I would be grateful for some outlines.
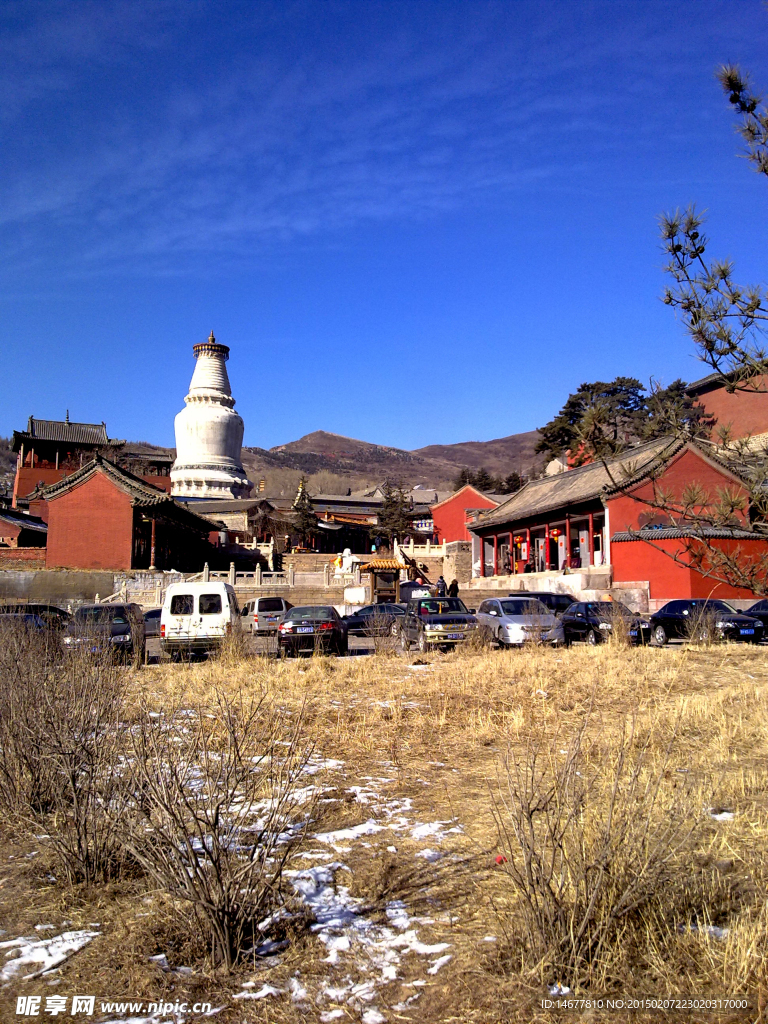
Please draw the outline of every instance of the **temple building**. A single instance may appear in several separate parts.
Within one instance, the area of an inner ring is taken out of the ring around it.
[[[134,444],[108,437],[105,423],[87,423],[70,421],[68,412],[65,421],[40,419],[30,415],[26,430],[14,431],[11,447],[18,457],[13,490],[13,505],[26,507],[37,491],[60,481],[81,468],[98,454],[147,481],[160,490],[170,491],[170,473],[173,457],[169,450],[146,444]]]
[[[175,417],[176,459],[171,470],[172,495],[182,500],[199,499],[239,499],[248,497],[252,487],[240,462],[244,427],[243,420],[234,410],[235,401],[232,395],[225,363],[229,357],[229,347],[216,342],[212,331],[208,341],[193,346],[196,363],[184,409]]]

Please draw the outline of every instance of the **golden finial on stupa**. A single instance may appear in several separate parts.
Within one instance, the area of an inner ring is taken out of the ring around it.
[[[215,339],[213,331],[212,330],[207,341],[210,343],[215,343]]]

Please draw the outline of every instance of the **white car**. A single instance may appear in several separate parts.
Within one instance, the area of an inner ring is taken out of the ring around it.
[[[515,597],[487,600],[482,602],[476,614],[479,625],[489,631],[492,637],[501,646],[521,646],[527,642],[558,644],[564,643],[564,634],[561,622],[550,610],[533,596]]]
[[[203,654],[219,646],[227,635],[240,630],[240,614],[234,588],[229,584],[215,581],[205,582],[181,583],[171,584],[167,589],[160,617],[161,650],[173,656]]]

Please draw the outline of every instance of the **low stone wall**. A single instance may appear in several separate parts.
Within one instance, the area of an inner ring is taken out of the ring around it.
[[[114,591],[114,574],[110,572],[94,572],[71,570],[38,570],[6,569],[0,571],[0,600],[49,603],[64,607],[93,601],[97,593],[105,597]]]

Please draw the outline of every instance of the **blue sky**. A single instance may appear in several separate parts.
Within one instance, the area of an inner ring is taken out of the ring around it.
[[[173,425],[193,369],[192,345],[213,332],[232,349],[229,370],[248,445],[270,447],[320,429],[405,448],[501,436],[543,425],[581,382],[623,374],[668,381],[704,375],[680,324],[658,298],[665,286],[656,220],[660,212],[694,201],[707,211],[712,255],[734,257],[740,281],[766,280],[767,186],[741,158],[732,115],[713,74],[723,61],[738,62],[768,93],[768,13],[759,0],[438,2],[289,2],[8,2],[0,6],[0,71],[2,138],[0,228],[1,320],[0,434],[25,425],[28,415],[106,422],[111,436],[173,444]]]

